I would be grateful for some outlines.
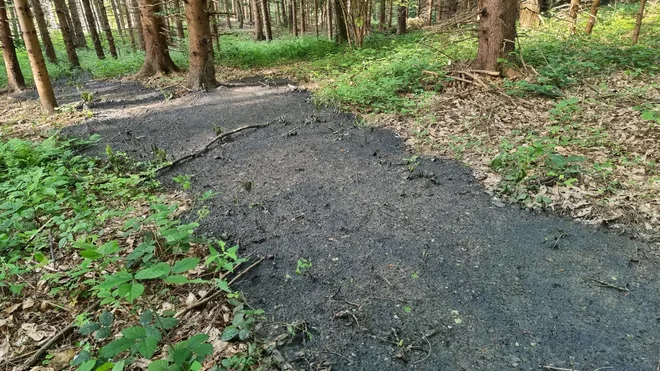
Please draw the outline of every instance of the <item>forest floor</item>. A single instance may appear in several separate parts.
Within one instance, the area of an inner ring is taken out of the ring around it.
[[[205,155],[179,164],[160,178],[167,186],[174,175],[190,175],[193,194],[213,190],[219,195],[209,201],[210,215],[201,222],[200,233],[239,242],[242,254],[267,257],[237,285],[252,306],[266,310],[265,336],[291,326],[304,334],[283,347],[286,359],[299,369],[468,370],[538,369],[544,366],[572,369],[656,370],[660,345],[659,247],[555,216],[503,203],[489,195],[467,167],[454,160],[412,155],[401,138],[392,130],[365,126],[352,115],[313,106],[310,94],[285,83],[278,86],[254,79],[242,84],[223,86],[204,94],[192,93],[176,99],[134,83],[94,82],[84,87],[96,97],[89,107],[94,117],[64,130],[67,135],[101,134],[103,140],[90,151],[103,154],[107,145],[138,159],[151,160],[156,149],[173,159],[201,150],[221,129],[226,132],[243,126],[270,123],[266,127],[247,130],[213,147]]]

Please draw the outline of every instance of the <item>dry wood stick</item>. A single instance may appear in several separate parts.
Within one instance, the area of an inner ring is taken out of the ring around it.
[[[39,360],[47,351],[51,346],[71,331],[72,331],[75,326],[75,318],[70,324],[56,334],[51,337],[44,345],[21,366],[20,370],[26,370],[30,368],[36,364]],[[100,304],[100,300],[94,303],[85,309],[83,313],[89,312],[97,308]]]
[[[200,150],[196,152],[186,155],[175,160],[168,164],[162,166],[157,169],[156,174],[164,170],[171,168],[180,163],[191,158],[195,158],[208,151],[211,146],[218,141],[237,133],[248,129],[255,128],[260,128],[268,126],[273,123],[279,120],[280,118],[263,124],[256,124],[243,126],[224,133],[222,133],[213,138],[211,141]]]

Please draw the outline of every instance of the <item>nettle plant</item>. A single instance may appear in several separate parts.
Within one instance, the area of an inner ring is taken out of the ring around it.
[[[205,263],[208,270],[215,273],[232,271],[245,260],[237,257],[237,246],[227,247],[223,241],[213,241],[193,236],[197,222],[184,224],[172,217],[177,207],[170,205],[153,205],[154,213],[145,219],[133,218],[124,223],[125,237],[140,237],[140,241],[131,253],[125,256],[119,256],[119,243],[113,240],[97,246],[91,243],[77,243],[81,256],[85,258],[85,267],[94,265],[115,272],[104,276],[101,280],[86,281],[92,284],[92,290],[101,300],[101,305],[108,307],[125,307],[129,305],[140,314],[138,324],[120,330],[121,336],[99,348],[111,334],[114,322],[114,316],[108,311],[102,312],[96,321],[85,319],[79,322],[79,332],[89,338],[82,351],[73,361],[78,370],[122,370],[125,363],[121,360],[114,362],[118,357],[129,361],[137,357],[151,359],[160,350],[159,345],[164,342],[168,345],[166,358],[161,358],[150,363],[148,370],[199,370],[205,357],[214,352],[206,334],[198,334],[178,343],[170,343],[166,335],[180,323],[172,310],[158,313],[152,297],[167,293],[171,285],[200,284],[212,284],[220,290],[225,291],[235,307],[234,320],[224,331],[222,338],[227,341],[237,338],[244,340],[248,339],[258,316],[264,312],[245,310],[239,299],[239,295],[233,292],[222,277],[209,280],[198,278],[190,279],[185,274],[200,265],[201,260],[197,257],[182,257],[194,247],[206,245],[209,253]],[[89,349],[99,349],[95,355]]]

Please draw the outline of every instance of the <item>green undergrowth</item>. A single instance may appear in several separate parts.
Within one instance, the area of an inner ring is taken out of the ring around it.
[[[35,311],[36,318],[51,318],[53,310],[57,317],[67,322],[68,312],[79,313],[75,321],[78,334],[72,344],[76,353],[67,369],[88,370],[122,370],[138,359],[149,360],[148,370],[198,370],[210,355],[216,356],[208,334],[199,332],[199,327],[177,333],[180,323],[174,309],[186,307],[186,296],[191,292],[219,290],[233,309],[233,320],[219,329],[223,341],[250,340],[255,325],[264,312],[248,307],[237,292],[232,291],[224,277],[245,260],[237,256],[238,247],[227,245],[222,241],[198,236],[195,232],[200,220],[209,213],[202,203],[214,194],[208,192],[192,200],[198,215],[185,222],[180,219],[180,205],[186,201],[163,193],[158,183],[152,180],[153,164],[138,163],[108,148],[106,161],[81,155],[79,149],[97,140],[65,140],[51,137],[39,143],[16,139],[0,141],[0,298],[3,303],[47,302],[53,303],[46,317],[38,314],[49,306],[34,309],[24,304],[24,311]],[[252,355],[240,352],[219,360],[216,369],[242,369],[254,363],[252,356],[258,353],[252,346]],[[29,338],[22,339],[19,330],[8,335],[14,342],[3,344],[7,362],[31,345]],[[88,313],[81,309],[94,301],[99,301],[99,308]],[[46,326],[35,319],[34,327]],[[22,343],[24,347],[13,349],[16,342]],[[160,306],[164,302],[170,303],[169,308]],[[50,323],[62,328],[67,324]],[[48,355],[43,362],[48,365]]]
[[[82,68],[71,68],[68,62],[63,41],[59,32],[51,32],[51,34],[58,59],[58,63],[52,63],[46,60],[46,64],[51,80],[58,81],[74,80],[82,76],[88,76],[95,79],[102,79],[115,78],[134,74],[138,72],[142,66],[144,59],[144,51],[133,51],[128,41],[118,37],[116,39],[116,45],[118,50],[119,58],[115,59],[110,56],[107,44],[104,39],[103,46],[106,57],[102,60],[98,59],[88,38],[88,48],[77,48],[77,54]],[[24,47],[18,46],[17,51],[20,66],[28,86],[32,86],[34,82],[27,52]],[[187,53],[179,50],[186,50],[187,46],[182,42],[181,49],[173,47],[170,53],[177,66],[187,68],[188,64]],[[7,78],[5,68],[0,68],[0,86],[6,86]]]

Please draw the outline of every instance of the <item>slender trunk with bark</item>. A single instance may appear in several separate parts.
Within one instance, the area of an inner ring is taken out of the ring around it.
[[[31,4],[37,25],[46,54],[48,60],[53,63],[57,63],[57,57],[50,35],[48,27],[40,1],[41,0],[32,0]]]
[[[234,6],[236,10],[236,14],[238,23],[238,28],[241,29],[244,27],[243,7],[242,6],[240,2],[240,0],[234,0]]]
[[[106,9],[103,0],[96,0],[96,5],[100,22],[108,43],[110,53],[113,58],[117,59],[118,57],[113,35],[110,26],[107,15]]]
[[[132,50],[135,51],[136,49],[136,42],[132,19],[131,14],[128,9],[127,0],[118,0],[120,4],[118,4],[121,8],[122,13],[125,15],[126,26],[130,41]]]
[[[428,0],[427,2],[426,17],[427,25],[431,27],[432,21],[433,1],[434,0]]]
[[[127,2],[130,1],[131,13],[133,18],[136,31],[138,49],[142,50],[146,50],[144,41],[143,30],[139,8],[137,0],[126,0]]]
[[[593,28],[596,22],[596,18],[598,10],[600,4],[600,0],[592,0],[592,6],[591,4],[590,14],[585,31],[588,35],[592,33]]]
[[[333,10],[332,5],[333,1],[329,0],[326,0],[327,4],[327,8],[326,12],[327,16],[327,31],[328,39],[332,40],[334,36],[333,29]]]
[[[12,1],[7,1],[6,4],[6,8],[8,16],[8,21],[10,24],[12,35],[19,35],[23,32],[20,28],[20,23],[18,19],[16,11]],[[16,40],[19,41],[20,43],[20,40]]]
[[[305,1],[303,0],[299,0],[300,6],[300,12],[299,12],[301,23],[300,31],[303,36],[306,32],[306,20]]]
[[[86,49],[87,45],[83,29],[82,24],[80,20],[81,19],[77,4],[75,0],[69,0],[68,3],[71,16],[71,21],[75,35],[75,43],[76,47],[81,47]]]
[[[344,15],[342,8],[343,6],[341,2],[346,0],[334,0],[335,2],[334,6],[335,10],[336,30],[336,38],[337,42],[341,43],[348,42],[348,32],[346,26]]]
[[[383,32],[386,28],[386,0],[380,0],[379,5],[379,30]]]
[[[217,85],[213,60],[213,50],[211,32],[209,21],[208,8],[207,0],[184,0],[185,8],[185,14],[188,26],[189,50],[189,59],[190,65],[187,77],[187,87],[196,90],[205,90]]]
[[[65,0],[53,0],[61,31],[67,54],[67,58],[70,64],[74,67],[80,67],[79,59],[75,50],[75,45],[71,31],[68,24],[67,19],[68,10],[64,1]]]
[[[139,0],[139,8],[143,32],[144,41],[146,52],[144,63],[142,68],[138,74],[138,77],[146,77],[162,73],[166,73],[179,71],[178,67],[174,64],[169,54],[168,47],[165,35],[164,22],[161,16],[156,14],[160,13],[160,3],[156,0]]]
[[[0,42],[2,45],[2,52],[7,76],[8,88],[12,91],[19,91],[25,88],[25,81],[19,64],[13,39],[7,15],[6,6],[4,0],[0,0]]]
[[[230,10],[229,0],[225,0],[223,1],[225,16],[225,22],[226,26],[228,29],[232,29],[231,20],[231,8]]]
[[[577,29],[577,16],[580,4],[580,0],[571,0],[570,4],[569,13],[569,30],[571,34],[575,34]]]
[[[635,26],[632,39],[632,45],[636,45],[638,41],[645,9],[646,0],[641,0],[640,3]]]
[[[175,22],[176,32],[177,38],[182,39],[185,37],[183,24],[180,13],[181,11],[181,7],[180,0],[174,0],[174,6],[176,14],[175,17]]]
[[[393,14],[394,0],[390,0],[389,5],[389,9],[388,24],[388,28],[392,29],[393,18]]]
[[[265,36],[266,40],[271,41],[272,39],[272,31],[269,7],[268,0],[262,0],[262,7],[264,26]]]
[[[508,54],[513,50],[515,45],[517,12],[519,8],[517,0],[481,0],[479,5],[480,15],[478,31],[478,48],[477,57],[475,61],[475,68],[481,70],[498,71],[500,68],[500,59],[507,58]]]
[[[255,39],[259,41],[264,40],[265,36],[263,31],[262,18],[260,8],[260,0],[251,0],[252,10],[255,27]]]
[[[19,22],[23,31],[23,38],[28,54],[35,84],[37,89],[42,106],[48,113],[53,113],[57,104],[48,73],[35,28],[29,9],[28,0],[15,0],[15,4],[17,9]]]
[[[290,26],[293,32],[295,38],[298,36],[298,24],[297,17],[298,19],[297,5],[297,1],[295,0],[290,0],[290,7],[291,7],[290,11],[291,17]]]
[[[318,1],[320,0],[313,0],[314,2],[314,12],[315,30],[316,36],[318,39],[319,35],[319,27],[318,8]]]
[[[407,31],[407,16],[408,10],[407,6],[403,5],[399,5],[398,7],[397,26],[397,35],[405,34]]]
[[[89,0],[81,0],[83,9],[90,33],[90,36],[98,59],[105,59],[105,55],[102,46],[98,32],[91,5]]]
[[[115,19],[115,23],[117,27],[117,31],[120,37],[120,41],[123,34],[123,29],[124,29],[122,20],[116,0],[110,0],[111,9]]]

